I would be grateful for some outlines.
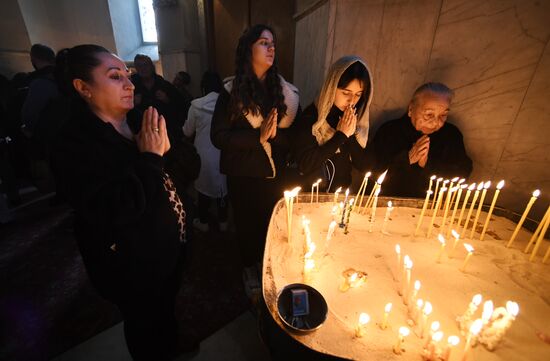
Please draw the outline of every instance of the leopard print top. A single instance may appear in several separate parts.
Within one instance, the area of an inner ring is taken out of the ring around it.
[[[164,183],[164,189],[168,192],[169,196],[169,200],[172,207],[177,216],[178,220],[179,232],[179,238],[180,242],[185,242],[185,232],[186,214],[181,201],[176,191],[175,185],[168,174],[164,173],[163,179]]]

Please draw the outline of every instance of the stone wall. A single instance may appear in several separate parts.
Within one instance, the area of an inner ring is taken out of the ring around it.
[[[391,0],[297,0],[294,80],[302,95],[302,106],[309,104],[321,86],[326,68],[339,57],[348,54],[357,54],[366,60],[374,76],[374,98],[371,110],[371,136],[383,122],[401,115],[405,110],[410,97],[415,88],[427,81],[446,82],[456,93],[449,120],[462,130],[468,152],[474,162],[473,181],[506,179],[507,183],[498,204],[513,210],[522,210],[532,191],[538,187],[543,191],[542,200],[536,203],[536,213],[540,215],[547,206],[550,192],[550,112],[550,1],[496,0],[421,0],[413,1]]]

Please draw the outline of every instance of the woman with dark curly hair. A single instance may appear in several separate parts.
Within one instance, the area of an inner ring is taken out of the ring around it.
[[[240,37],[236,52],[236,74],[226,82],[217,102],[213,117],[211,132],[212,143],[221,150],[220,171],[227,175],[228,193],[232,203],[237,236],[245,269],[243,275],[247,292],[260,289],[258,267],[262,259],[268,222],[274,205],[283,192],[284,166],[287,160],[289,145],[288,133],[299,108],[298,90],[278,74],[275,53],[275,35],[272,29],[264,25],[255,25],[249,29]]]

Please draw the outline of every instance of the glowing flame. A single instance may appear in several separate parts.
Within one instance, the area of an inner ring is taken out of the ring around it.
[[[447,191],[447,187],[443,187],[440,189],[440,193],[445,193],[443,192]]]
[[[456,233],[456,230],[453,229],[451,232],[453,237],[457,240],[459,239],[459,235],[457,231]]]
[[[473,335],[477,335],[480,331],[482,327],[483,323],[484,322],[480,319],[476,319],[473,323],[470,328],[470,333]]]
[[[441,234],[439,234],[438,237],[439,242],[443,245],[447,244],[446,243],[446,241],[443,235]]]
[[[401,249],[399,244],[396,244],[395,249],[396,253],[399,254],[401,253]]]
[[[432,322],[431,326],[431,330],[434,332],[438,331],[440,327],[440,323],[439,321],[435,321],[433,322]]]
[[[403,337],[405,337],[409,335],[410,334],[410,330],[407,327],[403,326],[399,328],[399,334]]]
[[[388,201],[387,206],[388,208],[392,208],[392,201]]]
[[[453,177],[455,178],[451,179],[451,182],[456,183],[459,179],[459,177]]]
[[[500,190],[501,189],[503,188],[505,183],[504,180],[501,180],[497,185],[497,187],[496,188]]]
[[[491,181],[487,181],[484,185],[484,189],[488,189],[491,185]]]
[[[430,178],[430,180],[432,180],[436,179],[436,175],[432,175]]]
[[[378,177],[377,182],[379,185],[383,182],[388,171],[387,169],[385,172],[384,172]]]
[[[441,331],[437,331],[437,333],[436,331],[432,337],[432,340],[436,342],[442,341],[441,340],[443,337],[443,332]]]
[[[474,295],[472,299],[472,303],[476,306],[480,306],[479,305],[482,301],[482,296],[481,294],[478,294]]]
[[[315,267],[315,261],[312,259],[306,259],[305,262],[305,267],[304,265],[305,270],[310,271]]]
[[[465,182],[465,178],[463,178],[459,180],[458,184],[461,184]]]
[[[459,187],[462,189],[464,189],[468,188],[468,185],[467,184],[463,184]]]
[[[366,325],[370,320],[370,316],[366,313],[361,313],[359,317],[359,324],[362,325]]]
[[[458,336],[452,335],[454,336],[449,336],[448,340],[448,344],[452,346],[455,346],[459,344],[460,340]]]
[[[417,302],[417,307],[420,309],[422,309],[424,303],[422,299],[418,299]]]
[[[444,179],[441,177],[437,179],[437,182],[440,182]]]
[[[476,189],[476,190],[480,191],[482,188],[483,190],[484,184],[482,181],[481,183],[479,183]]]
[[[490,319],[494,309],[493,301],[491,300],[489,300],[484,303],[484,304],[482,316],[482,320],[486,322]]]
[[[388,313],[391,311],[392,307],[392,303],[387,303],[389,304],[386,304],[385,308],[385,312]]]
[[[473,190],[476,188],[476,183],[472,183],[468,188],[468,190],[472,191]]]
[[[409,264],[407,263],[411,261],[410,257],[407,255],[405,255],[404,258],[404,265],[405,265]]]
[[[464,247],[465,247],[468,253],[472,253],[474,250],[474,249],[470,244],[464,243]]]
[[[433,193],[433,191],[429,190],[428,189],[427,193],[430,197]]]
[[[350,282],[354,282],[357,278],[357,273],[354,272],[350,277],[349,280]]]
[[[541,193],[540,190],[538,190],[538,189],[534,191],[532,195],[532,196],[537,198],[539,197]]]
[[[421,289],[421,284],[419,280],[416,280],[414,284],[414,287],[416,291],[419,291],[420,287]]]
[[[341,187],[337,188],[338,189],[334,192],[337,194],[338,194],[342,191],[342,187]]]
[[[405,264],[405,268],[409,270],[412,269],[413,265],[413,263],[411,259],[409,258]]]
[[[432,307],[431,303],[427,301],[424,306],[423,311],[424,315],[428,316],[432,311]]]
[[[349,188],[348,188],[345,193],[346,198],[349,194]]]
[[[364,179],[368,179],[371,175],[371,172],[370,171],[366,173]]]
[[[301,189],[301,187],[294,187],[296,188],[292,189],[291,194],[292,197],[296,197]]]
[[[511,301],[507,301],[506,306],[507,312],[514,317],[516,317],[519,312],[519,305],[515,302]]]
[[[350,207],[352,205],[353,205],[355,199],[353,197],[349,202]]]

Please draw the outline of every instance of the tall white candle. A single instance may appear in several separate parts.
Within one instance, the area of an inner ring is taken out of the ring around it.
[[[535,201],[537,200],[540,195],[540,190],[536,189],[532,194],[532,196],[527,205],[523,213],[521,218],[516,227],[509,241],[506,246],[508,249],[514,241],[530,210]]]
[[[475,217],[469,237],[471,239],[473,239],[473,236],[475,231],[477,227],[477,222],[479,218],[483,205],[484,201],[487,191],[491,185],[490,181],[484,183],[484,187],[481,196],[478,208]]]
[[[463,229],[461,233],[461,234],[464,239],[467,230],[469,221],[474,208],[478,197],[480,192],[483,188],[484,187],[484,183],[482,182],[480,183],[479,183],[475,192],[468,212],[465,221]]]
[[[445,249],[446,243],[446,241],[442,234],[439,234],[438,236],[438,240],[440,243],[440,250],[439,250],[436,262],[439,263],[441,263],[441,258]]]
[[[371,173],[370,171],[365,174],[365,175],[362,183],[358,193],[358,197],[359,201],[357,209],[360,210],[361,207],[363,203],[363,198],[368,184],[368,180],[371,175]]]
[[[434,209],[428,230],[427,237],[429,238],[431,234],[436,215],[437,215],[437,210],[439,207],[439,205],[443,196],[443,194],[446,190],[446,188],[444,187],[442,187],[439,192],[436,203],[436,208]]]
[[[366,313],[361,313],[359,317],[358,325],[357,325],[355,334],[357,338],[362,337],[363,337],[365,333],[365,328],[368,323],[370,320],[370,316]]]
[[[426,194],[425,200],[421,211],[417,225],[415,232],[415,236],[418,235],[418,232],[422,223],[425,212],[427,208],[428,201],[432,192],[431,190],[428,190]]]
[[[407,327],[403,326],[399,328],[399,332],[397,342],[395,346],[393,348],[394,353],[399,354],[403,353],[402,345],[403,341],[404,343],[404,338],[409,335],[410,331]]]
[[[374,223],[376,210],[377,208],[378,196],[380,192],[380,188],[378,188],[375,192],[374,196],[374,200],[372,206],[372,210],[370,220],[369,232],[371,233],[373,231],[373,227]]]
[[[452,226],[454,222],[455,216],[457,212],[461,197],[463,190],[469,186],[465,184],[461,184],[463,185],[458,186],[458,191],[454,193],[457,194],[456,201],[454,204],[453,210],[449,221],[449,225],[447,229],[447,232],[446,237],[449,238],[451,232]]]
[[[497,185],[495,193],[487,215],[487,217],[480,236],[480,241],[482,241],[483,240],[492,214],[501,189],[503,188],[504,184],[504,180],[501,180]]]
[[[465,273],[465,269],[467,264],[473,253],[474,249],[470,244],[464,243],[464,248],[465,246],[466,250],[468,253],[460,270]]]
[[[380,327],[382,328],[380,329],[386,329],[388,324],[388,318],[392,308],[392,303],[387,303],[385,307],[384,312],[383,321]]]
[[[385,215],[382,229],[382,233],[387,234],[387,230],[386,232],[388,222],[392,211],[393,210],[392,201],[388,201]]]

